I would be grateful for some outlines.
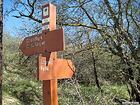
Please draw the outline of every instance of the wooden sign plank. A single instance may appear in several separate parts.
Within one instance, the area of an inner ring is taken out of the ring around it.
[[[57,52],[50,52],[52,53],[40,54],[39,54],[38,58],[38,62],[37,66],[38,64],[37,71],[37,79],[39,80],[40,75],[41,77],[40,72],[43,71],[41,72],[45,71],[48,71],[48,69],[53,69],[51,67],[53,66],[51,65],[55,62],[51,62],[54,61],[56,58],[57,60]],[[48,61],[52,61],[50,62],[52,63],[48,62]],[[49,68],[48,67],[49,64]]]
[[[20,47],[20,48],[24,55],[25,54],[26,56],[30,56],[36,54],[40,54],[45,52],[49,52],[60,51],[64,50],[64,33],[63,29],[59,29],[57,30],[52,31],[45,33],[45,32],[41,34],[35,35],[28,37],[25,38],[22,43]]]
[[[46,61],[46,57],[44,57],[41,55],[40,54],[38,61],[39,61],[38,74],[38,79],[41,80],[47,80],[58,79],[71,78],[73,74],[75,69],[73,65],[71,60],[61,59],[51,59],[55,56],[50,56],[50,60],[48,61]],[[47,63],[47,67],[46,65]]]

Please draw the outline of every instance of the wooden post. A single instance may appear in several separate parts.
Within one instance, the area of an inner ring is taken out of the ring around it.
[[[58,105],[58,101],[57,88],[57,79],[52,79],[54,80],[43,80],[43,105]],[[42,16],[43,20],[42,21],[43,29],[42,27],[42,32],[44,32],[51,31],[56,29],[56,7],[53,5],[49,3],[50,4],[43,5],[42,8],[43,9]],[[49,59],[50,55],[48,58],[48,54],[46,54],[46,60],[49,61]],[[52,53],[57,53],[55,52],[49,52]]]
[[[43,80],[43,105],[58,105],[58,101],[57,88],[57,79],[53,79],[55,80]]]

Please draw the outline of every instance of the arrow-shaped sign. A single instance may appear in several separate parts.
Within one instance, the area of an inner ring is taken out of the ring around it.
[[[22,43],[20,47],[21,51],[27,56],[30,56],[36,54],[40,54],[45,52],[49,52],[60,51],[64,50],[64,33],[63,29],[60,29],[51,31],[45,33],[45,32],[41,34],[35,35],[28,37],[25,38]]]
[[[46,57],[44,57],[40,55],[39,58],[39,68],[38,66],[39,71],[38,76],[39,80],[47,80],[58,79],[71,78],[75,70],[74,65],[73,65],[71,60],[61,59],[55,58],[57,59],[50,59],[47,63],[46,61]],[[50,58],[52,57],[51,55]]]

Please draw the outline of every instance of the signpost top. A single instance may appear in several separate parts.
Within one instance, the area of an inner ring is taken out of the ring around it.
[[[51,31],[56,29],[56,6],[55,6],[52,4],[48,3],[42,6],[42,30],[44,33],[44,30],[50,30],[48,31],[52,30]]]

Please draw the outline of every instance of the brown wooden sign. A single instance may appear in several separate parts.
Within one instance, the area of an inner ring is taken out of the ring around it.
[[[31,37],[26,37],[23,41],[20,47],[21,51],[27,56],[32,56],[30,55],[38,54],[46,52],[49,52],[60,51],[64,50],[64,33],[63,29],[57,29],[59,30],[50,31],[46,33],[45,32],[41,34],[30,36]]]
[[[73,74],[75,69],[74,70],[74,65],[73,65],[71,60],[61,59],[56,58],[56,57],[53,53],[52,55],[51,53],[50,58],[47,62],[46,57],[43,57],[41,54],[39,57],[38,64],[39,62],[38,73],[38,79],[41,80],[47,80],[58,79],[71,78]]]

